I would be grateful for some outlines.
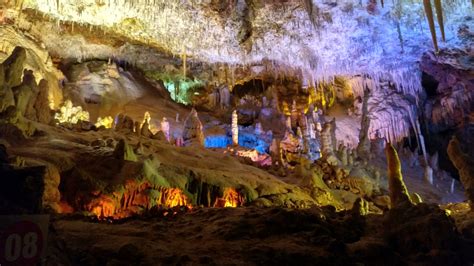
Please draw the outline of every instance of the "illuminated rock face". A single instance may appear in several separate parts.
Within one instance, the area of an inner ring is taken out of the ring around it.
[[[68,123],[75,124],[79,122],[80,121],[89,121],[89,114],[88,112],[83,110],[81,106],[73,106],[72,102],[68,100],[67,100],[57,113],[56,113],[54,118],[59,122],[57,123]]]

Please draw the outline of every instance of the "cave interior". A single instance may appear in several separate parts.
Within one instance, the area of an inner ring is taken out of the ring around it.
[[[292,0],[2,0],[0,7],[0,265],[474,265],[474,1],[464,0],[366,0],[354,1]],[[26,220],[46,217],[47,234],[33,241]],[[6,221],[14,216],[24,223],[13,224]],[[33,245],[16,252],[25,243]],[[15,230],[18,239],[7,233]]]

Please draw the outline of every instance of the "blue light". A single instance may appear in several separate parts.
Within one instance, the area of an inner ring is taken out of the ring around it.
[[[205,139],[204,146],[207,148],[225,148],[230,145],[232,144],[232,142],[231,137],[224,135],[210,135],[212,136],[207,136]]]
[[[239,146],[244,147],[250,149],[254,149],[261,153],[267,153],[270,145],[271,139],[268,143],[265,139],[261,138],[254,134],[248,133],[240,133],[238,143],[239,141]],[[205,137],[204,146],[207,148],[225,148],[232,145],[232,141],[231,136],[223,135],[213,135]]]

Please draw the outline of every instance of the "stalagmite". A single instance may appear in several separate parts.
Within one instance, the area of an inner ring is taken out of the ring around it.
[[[27,115],[28,107],[32,104],[28,104],[36,99],[32,99],[34,96],[34,92],[37,86],[33,74],[33,72],[29,70],[25,70],[24,72],[22,85],[13,89],[16,105],[17,110],[22,116],[26,116],[27,118],[31,118],[31,115]],[[33,117],[37,115],[34,113]]]
[[[201,122],[198,116],[197,111],[193,108],[184,123],[183,134],[183,140],[185,145],[197,144],[201,146],[204,146],[204,140],[203,127]]]
[[[368,159],[370,154],[370,143],[368,131],[369,131],[370,123],[370,119],[368,111],[368,103],[370,96],[370,90],[366,87],[364,91],[363,101],[362,105],[362,109],[361,128],[359,134],[359,143],[357,147],[357,151],[359,156],[364,159]]]
[[[297,125],[298,123],[299,113],[297,109],[296,101],[294,99],[293,101],[291,111],[291,128],[294,132],[297,129],[298,125]]]
[[[335,154],[335,150],[334,145],[335,145],[333,135],[333,127],[335,124],[331,122],[327,122],[329,123],[325,123],[321,132],[321,149],[322,157],[325,158],[328,163],[335,166],[340,164],[340,162],[337,158]]]
[[[387,159],[387,171],[389,187],[389,193],[391,201],[392,207],[395,207],[399,205],[407,203],[411,203],[410,196],[406,187],[404,183],[403,178],[401,171],[401,166],[399,158],[397,153],[394,147],[390,143],[386,143],[385,152]]]
[[[296,133],[297,137],[301,139],[302,141],[303,139],[303,134],[301,128],[302,127],[297,127],[297,132],[296,130],[297,134]]]
[[[269,149],[271,158],[272,158],[272,165],[274,166],[279,165],[280,159],[280,144],[278,139],[274,138]]]
[[[161,129],[165,135],[167,141],[170,142],[170,124],[167,119],[168,118],[164,117],[163,118],[161,122]]]
[[[115,119],[115,123],[114,128],[116,131],[121,131],[125,133],[133,133],[135,125],[133,120],[130,117],[123,114],[118,114]]]
[[[145,120],[141,127],[140,131],[135,131],[140,133],[138,134],[147,138],[151,138],[153,135],[153,134],[150,130],[150,125],[148,121],[149,120]]]
[[[142,122],[139,129],[137,125],[137,127],[135,132],[142,136],[149,138],[150,138],[154,135],[153,134],[150,129],[151,116],[149,112],[145,112],[143,121]]]
[[[52,118],[51,109],[49,108],[49,104],[48,95],[49,85],[47,81],[43,79],[42,79],[38,85],[39,91],[34,107],[36,110],[37,121],[41,123],[48,124],[51,122]],[[114,119],[110,118],[111,122],[112,125],[113,120]]]
[[[332,150],[335,151],[337,150],[337,146],[336,129],[336,118],[334,118],[329,122],[330,126],[330,134],[332,146]]]
[[[260,122],[257,122],[255,126],[255,134],[260,135],[262,134],[263,130],[262,131],[262,126]]]
[[[346,146],[344,145],[343,144],[340,150],[338,156],[339,154],[339,158],[341,161],[342,165],[348,165],[348,150]]]
[[[230,104],[230,92],[228,87],[226,86],[222,86],[219,90],[220,107],[223,109],[228,107]]]
[[[182,63],[183,61],[183,74],[184,78],[186,78],[187,70],[186,62],[187,58],[185,57],[187,57],[186,52],[183,47]]]
[[[287,130],[292,131],[292,125],[291,127],[292,123],[292,120],[290,116],[287,116],[285,121],[285,125]]]
[[[309,123],[309,133],[310,139],[314,139],[316,138],[315,125],[314,123]]]
[[[137,133],[135,134],[139,136],[141,135],[141,129],[143,128],[142,123],[141,123],[138,121],[134,121],[134,122],[133,132]]]
[[[424,7],[425,13],[427,17],[428,22],[431,34],[434,47],[436,52],[438,52],[438,46],[436,33],[434,21],[432,8],[430,0],[423,0]]]
[[[239,133],[238,122],[238,115],[236,110],[234,110],[232,114],[231,131],[232,129],[232,142],[234,146],[238,146]]]

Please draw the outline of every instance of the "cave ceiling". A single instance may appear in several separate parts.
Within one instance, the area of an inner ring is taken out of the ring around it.
[[[30,17],[28,22],[53,21],[57,28],[68,24],[68,31],[61,34],[50,25],[41,27],[49,29],[41,31],[42,40],[52,54],[57,54],[63,58],[102,58],[113,57],[138,61],[143,65],[154,64],[154,59],[145,52],[149,47],[158,48],[178,60],[186,59],[191,61],[225,65],[231,67],[265,65],[266,70],[270,69],[275,72],[292,71],[299,73],[305,85],[314,81],[331,78],[337,75],[368,75],[372,77],[384,77],[411,91],[416,91],[420,83],[418,62],[423,53],[434,49],[431,36],[422,1],[385,1],[384,6],[379,2],[368,0],[354,1],[290,0],[286,1],[250,0],[190,0],[186,1],[152,0],[33,0],[16,1],[10,0],[6,2],[12,10],[21,10]],[[442,1],[446,40],[441,42],[440,29],[436,23],[439,48],[459,47],[466,44],[458,33],[460,27],[473,26],[471,2],[467,0]],[[257,72],[262,70],[254,67],[252,71]],[[22,26],[31,28],[36,25]]]

